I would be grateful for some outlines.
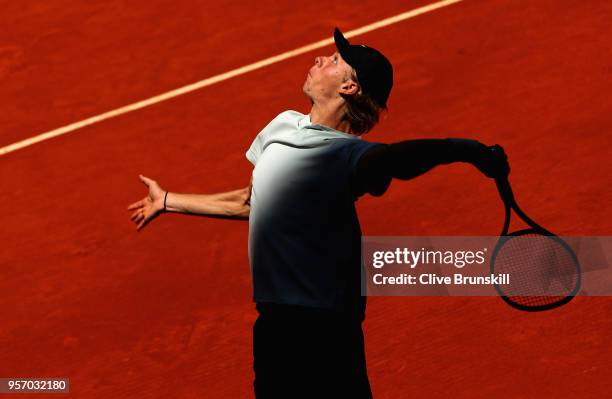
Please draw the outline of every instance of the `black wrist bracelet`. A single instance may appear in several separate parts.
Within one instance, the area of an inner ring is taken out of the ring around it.
[[[168,193],[168,191],[166,191],[164,199],[164,209],[163,209],[165,213],[167,211],[166,206],[166,201]]]

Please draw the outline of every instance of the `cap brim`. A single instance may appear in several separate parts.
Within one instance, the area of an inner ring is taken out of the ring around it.
[[[335,44],[339,52],[342,57],[347,63],[351,64],[350,59],[350,44],[348,40],[344,36],[340,30],[336,27],[334,31],[334,38]]]

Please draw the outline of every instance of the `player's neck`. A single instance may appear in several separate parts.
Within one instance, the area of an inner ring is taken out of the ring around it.
[[[341,102],[330,102],[325,104],[317,103],[313,103],[310,113],[310,122],[313,124],[322,125],[345,133],[352,134],[349,123],[344,119],[345,109],[345,105],[343,101]]]

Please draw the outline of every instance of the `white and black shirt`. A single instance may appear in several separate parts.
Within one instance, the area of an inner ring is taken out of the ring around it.
[[[296,305],[337,310],[353,310],[364,306],[366,299],[361,297],[361,232],[354,204],[358,197],[353,179],[358,158],[369,149],[380,144],[367,142],[358,137],[323,126],[310,124],[309,116],[293,111],[286,111],[277,116],[258,135],[245,155],[254,165],[249,223],[249,260],[253,277],[254,301],[259,302]]]

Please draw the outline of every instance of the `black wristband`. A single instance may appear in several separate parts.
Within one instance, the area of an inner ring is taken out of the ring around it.
[[[168,193],[168,191],[166,191],[164,199],[164,207],[163,211],[165,212],[167,211],[166,206],[166,201]]]

